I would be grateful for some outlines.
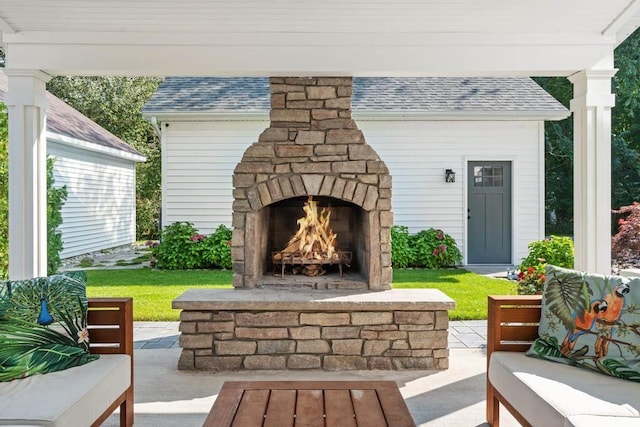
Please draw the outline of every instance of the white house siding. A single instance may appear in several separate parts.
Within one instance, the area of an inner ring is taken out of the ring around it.
[[[544,215],[543,195],[544,187],[541,181],[543,126],[538,121],[369,121],[361,119],[356,121],[367,139],[390,169],[393,180],[392,204],[395,224],[408,226],[411,233],[432,227],[441,229],[455,238],[461,250],[466,254],[467,162],[476,160],[485,161],[505,160],[512,161],[512,221],[513,262],[517,263],[526,256],[528,243],[544,237],[543,221]],[[453,169],[456,173],[456,183],[444,183],[444,169]]]
[[[54,165],[55,187],[67,186],[68,196],[62,210],[63,223],[60,227],[64,246],[61,257],[66,258],[104,249],[132,243],[135,239],[135,168],[133,162],[59,143],[49,139],[47,143],[48,155],[56,158]]]
[[[268,125],[268,121],[255,120],[251,121],[185,122],[170,122],[168,126],[162,125],[163,140],[162,153],[163,180],[162,221],[163,226],[179,221],[191,221],[201,233],[208,234],[213,232],[218,225],[223,224],[231,227],[232,209],[232,172],[248,146],[257,140],[259,135]]]
[[[518,263],[526,254],[528,244],[543,237],[543,186],[541,180],[541,154],[543,126],[537,121],[385,121],[360,119],[356,116],[357,122],[365,137],[389,167],[393,178],[393,208],[395,224],[408,226],[411,234],[431,227],[440,228],[455,238],[461,250],[465,253],[466,227],[466,162],[476,160],[512,160],[513,187],[513,262]],[[220,224],[231,225],[232,199],[232,174],[244,151],[269,124],[265,121],[170,122],[168,127],[163,126],[163,163],[165,180],[163,184],[163,226],[178,221],[191,221],[202,233],[209,234]],[[444,169],[453,169],[456,173],[456,183],[444,183]]]

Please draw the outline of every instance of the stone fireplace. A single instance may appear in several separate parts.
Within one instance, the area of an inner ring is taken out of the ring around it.
[[[391,177],[385,164],[368,144],[351,116],[352,79],[348,77],[332,78],[292,78],[270,78],[271,104],[270,125],[245,152],[241,161],[235,168],[233,179],[234,186],[232,255],[233,261],[233,283],[235,288],[278,287],[308,287],[326,289],[353,289],[384,290],[390,288],[391,278],[390,230],[393,222],[391,210]],[[322,266],[323,275],[313,277],[294,273],[300,269],[294,263],[279,262],[273,254],[283,249],[297,228],[296,222],[303,214],[303,208],[310,195],[319,207],[331,211],[331,228],[337,236],[337,249],[343,258]]]
[[[454,301],[436,289],[389,289],[392,278],[390,232],[393,221],[391,210],[391,179],[387,167],[369,145],[351,117],[352,78],[271,78],[271,124],[245,152],[233,175],[234,188],[232,253],[234,289],[189,289],[172,302],[173,308],[181,310],[179,369],[224,371],[245,370],[341,370],[448,369],[448,311],[456,306]],[[317,241],[330,242],[335,251],[317,250]],[[310,274],[294,274],[298,269]]]

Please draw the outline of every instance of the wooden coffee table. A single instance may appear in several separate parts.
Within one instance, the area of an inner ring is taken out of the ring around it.
[[[203,427],[308,427],[354,427],[358,426],[377,427],[416,427],[413,420],[395,382],[391,381],[255,381],[239,382],[225,382],[205,422]]]

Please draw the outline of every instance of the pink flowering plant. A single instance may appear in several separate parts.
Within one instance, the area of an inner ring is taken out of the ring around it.
[[[160,242],[153,250],[157,269],[180,269],[231,268],[231,255],[229,242],[231,238],[231,229],[221,224],[210,237],[200,233],[191,222],[176,222],[164,228]]]
[[[441,230],[432,228],[421,231],[414,235],[409,235],[407,227],[395,226],[392,230],[392,260],[393,266],[397,268],[408,267],[432,268],[434,269],[451,267],[458,265],[462,262],[462,255],[456,244],[455,239]]]

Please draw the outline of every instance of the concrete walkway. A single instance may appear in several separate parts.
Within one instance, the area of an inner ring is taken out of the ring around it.
[[[450,326],[450,368],[444,371],[409,370],[403,371],[351,371],[329,372],[317,370],[305,371],[278,371],[200,372],[177,371],[177,367],[180,351],[178,344],[178,322],[134,322],[135,352],[134,356],[135,400],[135,426],[143,427],[201,426],[225,381],[274,380],[396,380],[417,426],[444,427],[486,427],[485,416],[486,321],[451,321]],[[519,425],[503,408],[501,426],[512,427]],[[112,427],[119,425],[116,416],[111,416],[103,426]]]

